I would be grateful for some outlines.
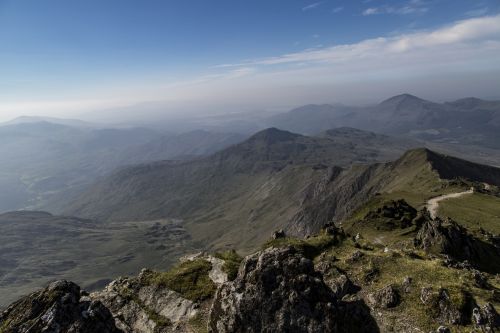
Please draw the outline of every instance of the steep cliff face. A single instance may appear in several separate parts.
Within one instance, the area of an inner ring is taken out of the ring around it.
[[[299,207],[296,213],[287,223],[286,229],[289,234],[300,236],[306,236],[318,233],[321,228],[329,222],[335,220],[339,221],[349,216],[358,207],[372,197],[382,189],[385,183],[384,172],[384,164],[365,166],[360,165],[345,170],[334,167],[326,170],[318,181],[311,182],[302,193],[303,196]]]

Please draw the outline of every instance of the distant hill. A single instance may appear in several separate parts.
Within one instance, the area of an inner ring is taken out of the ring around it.
[[[308,166],[332,164],[340,166],[347,166],[353,163],[367,163],[393,159],[408,148],[395,140],[390,144],[385,141],[383,147],[370,146],[361,136],[358,140],[336,141],[334,136],[310,137],[271,128],[254,135],[242,143],[235,145],[207,157],[190,161],[168,161],[151,163],[123,169],[97,183],[75,202],[68,213],[102,219],[122,219],[153,218],[161,216],[167,212],[180,215],[196,210],[198,206],[206,205],[215,206],[212,196],[218,196],[227,194],[226,185],[237,191],[247,191],[239,186],[238,182],[253,182],[253,178],[270,177],[275,173],[289,166]],[[112,193],[114,198],[103,199]],[[131,204],[122,205],[125,200]]]
[[[406,136],[413,138],[441,143],[475,145],[500,149],[500,101],[486,101],[475,98],[467,98],[447,103],[434,103],[409,94],[402,94],[388,99],[377,105],[364,107],[352,107],[328,105],[308,105],[268,118],[267,123],[281,129],[294,131],[304,134],[316,134],[329,128],[346,126],[393,135]]]
[[[45,122],[62,125],[75,127],[88,128],[101,128],[105,126],[95,123],[88,122],[76,119],[69,119],[49,117],[35,116],[21,116],[9,121],[0,124],[0,126],[13,125],[31,123],[36,123]]]
[[[412,150],[395,162],[372,163],[395,158],[403,153],[403,149],[393,146],[394,150],[388,151],[390,138],[346,129],[339,130],[338,136],[309,137],[271,128],[258,133],[247,140],[206,158],[182,162],[169,161],[146,164],[121,170],[97,183],[70,205],[65,213],[108,221],[149,220],[164,217],[184,219],[186,227],[194,239],[202,244],[218,247],[235,247],[251,249],[277,228],[284,228],[297,235],[305,235],[316,231],[326,222],[347,217],[360,205],[380,192],[408,192],[409,202],[421,206],[433,192],[441,189],[448,182],[434,168],[444,173],[445,159],[455,163],[460,168],[450,178],[462,177],[484,182],[477,172],[471,172],[467,162],[457,159],[450,160],[444,156],[424,149]],[[382,139],[384,149],[363,148],[368,136],[372,143]],[[474,164],[474,168],[494,175],[498,174],[498,169]],[[346,130],[351,136],[351,140],[345,140]]]
[[[71,126],[61,123],[54,123],[47,121],[35,121],[39,118],[22,118],[15,124],[0,126],[0,189],[0,212],[21,209],[43,209],[53,211],[61,210],[63,200],[68,200],[79,193],[82,189],[118,167],[149,161],[178,158],[190,158],[211,153],[243,140],[245,136],[236,134],[214,133],[206,131],[199,131],[176,135],[169,135],[146,128],[95,128],[81,125],[77,120],[77,126]]]

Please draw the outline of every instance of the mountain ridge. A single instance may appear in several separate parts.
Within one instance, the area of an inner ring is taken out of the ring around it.
[[[361,107],[354,107],[326,105],[306,105],[269,118],[267,124],[286,130],[308,135],[324,131],[330,128],[347,126],[390,135],[395,135],[453,146],[458,144],[465,145],[474,145],[498,149],[500,140],[500,102],[483,100],[476,98],[468,98],[450,102],[438,103],[430,101],[408,94],[402,94],[386,99],[378,104]]]
[[[484,175],[489,174],[495,177],[500,174],[498,168],[483,166],[455,158],[451,159],[426,149],[413,149],[391,162],[384,162],[383,155],[371,156],[369,161],[351,163],[350,151],[354,148],[323,139],[292,134],[272,129],[208,157],[196,160],[180,162],[164,161],[124,169],[91,188],[64,213],[107,221],[148,220],[167,217],[185,220],[184,224],[195,240],[212,247],[226,247],[239,242],[242,247],[249,250],[264,239],[262,235],[269,234],[273,229],[282,228],[294,235],[302,236],[316,232],[328,221],[345,219],[362,204],[381,192],[396,193],[409,190],[412,204],[423,206],[426,198],[443,186],[450,186],[456,181],[461,184],[460,177],[478,182],[489,181]],[[452,174],[447,171],[450,165],[458,165],[460,170]],[[270,133],[286,140],[268,140]],[[261,135],[267,144],[262,145]],[[419,177],[426,177],[420,182]]]

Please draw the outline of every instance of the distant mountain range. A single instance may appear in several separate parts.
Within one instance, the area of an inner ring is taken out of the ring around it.
[[[67,200],[100,177],[121,166],[148,161],[177,158],[184,158],[208,154],[244,139],[244,135],[198,131],[178,135],[168,134],[145,128],[96,128],[73,122],[61,121],[50,122],[29,118],[20,120],[13,124],[0,126],[0,189],[0,212],[4,211],[27,208],[34,209],[40,208],[58,210],[62,199]]]
[[[247,140],[205,158],[187,161],[170,161],[150,163],[123,169],[96,183],[70,205],[63,213],[105,221],[152,220],[165,217],[184,219],[186,228],[196,240],[203,244],[217,247],[224,246],[251,249],[264,240],[271,231],[278,228],[284,228],[293,234],[302,236],[315,232],[328,221],[342,219],[352,214],[356,208],[379,192],[404,190],[428,193],[429,189],[422,191],[420,185],[411,185],[423,177],[433,184],[439,183],[438,179],[458,179],[462,177],[496,184],[496,179],[500,179],[500,169],[454,159],[423,149],[412,150],[395,162],[377,163],[394,159],[413,146],[411,142],[405,147],[399,139],[346,128],[327,132],[319,137],[310,137],[272,128],[257,133]],[[450,173],[450,164],[456,166],[454,173]],[[415,199],[417,205],[424,204]]]
[[[467,98],[443,104],[427,101],[408,94],[404,94],[387,99],[376,106],[362,107],[350,107],[339,105],[308,105],[271,117],[267,121],[267,125],[304,134],[315,134],[336,127],[348,126],[392,135],[405,136],[424,140],[447,143],[471,144],[500,149],[500,101],[486,101],[475,98]]]
[[[100,124],[88,122],[76,119],[68,119],[51,117],[33,116],[21,116],[6,122],[0,123],[0,126],[4,126],[13,125],[35,123],[46,122],[61,125],[84,128],[102,128],[106,126]]]
[[[180,133],[168,133],[146,128],[105,128],[100,125],[77,120],[40,117],[21,117],[0,126],[0,187],[5,190],[0,193],[0,212],[16,209],[48,209],[56,212],[61,210],[65,202],[79,195],[81,191],[101,177],[121,167],[133,164],[174,159],[190,159],[209,155],[249,138],[248,129],[263,128],[271,126],[303,135],[313,135],[315,142],[321,145],[327,140],[343,146],[339,164],[350,162],[373,162],[375,155],[390,157],[396,146],[399,152],[412,147],[422,146],[482,163],[500,165],[500,102],[468,98],[442,104],[430,102],[408,94],[390,98],[377,105],[368,107],[351,107],[340,105],[306,105],[288,112],[267,117],[260,113],[255,117],[246,117],[240,114],[232,114],[227,119],[223,117],[200,118],[184,127],[198,129]],[[306,147],[303,158],[309,158]],[[218,132],[201,128],[217,128]],[[349,149],[356,152],[348,154]],[[370,150],[378,152],[371,155]]]

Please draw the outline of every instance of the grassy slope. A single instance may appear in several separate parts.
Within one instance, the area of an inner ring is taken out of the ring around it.
[[[463,302],[462,295],[463,291],[471,293],[479,305],[483,305],[487,301],[492,302],[491,293],[475,286],[472,274],[468,271],[458,270],[442,266],[440,260],[433,260],[428,258],[416,259],[408,256],[403,252],[397,250],[386,253],[381,249],[376,247],[372,250],[360,250],[365,255],[358,261],[350,261],[349,259],[353,252],[358,250],[347,243],[341,247],[330,249],[329,254],[337,258],[336,266],[347,271],[349,276],[354,282],[362,287],[362,293],[366,294],[380,289],[388,285],[393,285],[399,290],[402,297],[402,303],[395,308],[383,311],[384,320],[396,331],[404,331],[404,325],[418,327],[424,331],[434,331],[438,325],[433,318],[431,310],[420,302],[420,293],[422,288],[431,286],[436,290],[442,287],[448,290],[452,299],[458,303]],[[412,277],[412,282],[409,293],[401,293],[401,285],[405,277]],[[470,332],[471,326],[464,327],[454,326],[453,332]],[[500,288],[500,280],[492,276],[490,282],[495,288]],[[372,271],[377,271],[373,280],[367,281],[365,276]],[[495,303],[496,309],[500,308],[499,304]],[[404,324],[400,319],[404,317]]]
[[[417,328],[424,332],[433,331],[440,325],[437,321],[431,307],[423,304],[420,298],[421,288],[432,286],[435,292],[443,287],[449,292],[452,302],[457,306],[464,306],[466,302],[465,294],[473,295],[475,301],[481,306],[488,302],[492,302],[496,308],[500,310],[500,305],[490,291],[479,288],[475,285],[473,274],[467,270],[460,270],[443,266],[441,260],[427,256],[424,252],[415,250],[411,244],[412,235],[399,233],[399,241],[407,240],[405,247],[400,249],[392,249],[388,252],[384,251],[384,246],[362,239],[359,243],[361,247],[355,244],[351,239],[347,239],[340,243],[336,242],[333,237],[323,233],[305,240],[290,238],[272,240],[266,243],[263,247],[277,247],[292,246],[306,255],[317,263],[327,261],[347,274],[356,285],[361,287],[360,295],[365,298],[368,294],[383,288],[388,285],[392,285],[398,290],[401,297],[401,304],[391,309],[379,309],[372,313],[384,322],[385,330],[394,332],[407,331],[413,331]],[[470,332],[473,325],[469,324],[465,326],[451,325],[452,332]],[[491,287],[496,289],[500,288],[500,278],[493,275],[488,275]],[[403,292],[402,283],[407,276],[412,278],[409,292]],[[351,259],[355,252],[360,252],[362,257],[356,260]]]
[[[384,222],[364,219],[368,212],[383,206],[389,200],[405,199],[415,207],[422,208],[429,198],[443,194],[462,191],[470,187],[469,182],[442,180],[428,163],[421,163],[422,151],[412,151],[404,163],[395,168],[394,178],[389,182],[381,193],[360,208],[348,219],[344,223],[344,228],[353,235],[359,232],[362,238],[360,242],[365,248],[360,251],[365,254],[360,261],[354,262],[348,259],[355,250],[347,241],[340,247],[330,249],[329,255],[335,258],[338,267],[347,271],[351,279],[363,288],[363,293],[370,293],[391,284],[400,289],[404,278],[409,275],[414,281],[410,292],[403,294],[401,305],[391,310],[384,311],[385,319],[395,331],[406,329],[397,318],[404,318],[409,326],[418,327],[424,331],[435,330],[436,324],[429,309],[422,305],[420,298],[420,291],[422,287],[432,286],[436,290],[441,287],[446,288],[457,303],[464,302],[464,293],[470,293],[481,307],[485,302],[492,302],[498,311],[500,305],[490,292],[475,286],[473,277],[470,271],[444,267],[439,260],[429,258],[423,253],[416,253],[421,259],[406,254],[406,249],[411,248],[412,240],[417,231],[414,226],[401,229],[386,230],[379,225]],[[477,231],[480,227],[494,234],[500,234],[500,198],[492,195],[477,193],[469,196],[443,201],[440,205],[439,216],[450,217],[472,231]],[[496,289],[500,288],[500,279],[490,274],[489,283]],[[376,278],[368,283],[365,278],[369,271],[377,271]],[[472,327],[455,326],[452,331],[461,332],[469,332]],[[387,247],[391,250],[387,253],[383,250]]]
[[[407,152],[404,157],[397,162],[391,175],[392,179],[384,188],[382,192],[385,199],[396,199],[403,198],[413,206],[419,208],[423,207],[429,198],[443,194],[454,192],[465,188],[465,186],[460,184],[454,184],[440,178],[438,174],[429,163],[426,149],[418,149]]]
[[[468,228],[475,230],[482,228],[485,230],[495,234],[500,234],[500,199],[499,197],[478,193],[473,193],[475,194],[464,197],[446,200],[440,203],[438,214],[441,217],[449,217]]]
[[[361,219],[371,210],[386,201],[391,200],[405,199],[409,204],[418,209],[422,209],[430,198],[444,194],[461,191],[467,188],[467,184],[454,183],[441,179],[437,173],[431,166],[426,159],[426,153],[424,149],[418,149],[407,152],[401,159],[394,163],[388,171],[390,178],[378,195],[373,198],[356,210],[346,222],[348,224]]]
[[[236,186],[229,187],[211,208],[201,214],[187,220],[186,227],[195,240],[203,244],[208,244],[213,248],[236,248],[243,253],[248,253],[252,251],[269,238],[273,231],[284,227],[286,223],[298,210],[300,203],[297,193],[319,174],[310,167],[291,167],[286,170],[275,174],[264,174],[248,176],[244,175],[240,176]]]
[[[344,227],[354,233],[361,232],[372,241],[376,238],[378,242],[390,244],[404,238],[410,230],[403,230],[388,232],[381,231],[360,222],[368,212],[382,206],[387,201],[405,199],[409,204],[418,209],[422,209],[430,198],[445,194],[464,191],[470,188],[471,183],[467,181],[442,179],[427,160],[427,152],[423,149],[418,149],[409,152],[401,159],[393,165],[392,178],[384,187],[380,194],[370,200],[355,211],[353,215],[344,222]],[[482,228],[495,234],[500,234],[500,198],[492,195],[476,193],[473,195],[444,201],[440,203],[439,217],[449,217],[468,228],[475,230]]]

